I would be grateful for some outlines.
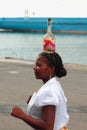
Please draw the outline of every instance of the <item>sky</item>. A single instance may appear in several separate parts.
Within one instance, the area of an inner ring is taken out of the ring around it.
[[[0,0],[0,17],[26,17],[26,16],[30,17],[34,16],[32,17],[87,17],[87,4],[86,0],[42,0],[44,1],[40,0]]]

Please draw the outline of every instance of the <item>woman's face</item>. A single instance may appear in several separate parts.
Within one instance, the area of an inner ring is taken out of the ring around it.
[[[42,79],[44,83],[48,81],[50,78],[50,76],[52,72],[52,67],[48,65],[48,63],[46,59],[47,58],[45,58],[41,56],[39,56],[36,61],[36,63],[34,67],[33,66],[34,73],[37,79]]]

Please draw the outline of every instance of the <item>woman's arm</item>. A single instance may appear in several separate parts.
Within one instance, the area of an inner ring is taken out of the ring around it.
[[[13,116],[22,120],[32,127],[36,129],[37,130],[53,130],[55,115],[55,106],[48,105],[50,106],[44,106],[42,109],[42,120],[36,119],[30,116],[29,116],[20,109],[19,107],[15,106],[12,111],[11,114]]]

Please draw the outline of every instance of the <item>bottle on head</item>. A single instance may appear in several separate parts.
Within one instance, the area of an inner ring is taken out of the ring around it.
[[[52,22],[51,18],[48,18],[47,27],[47,32],[44,37],[44,41],[43,45],[44,43],[43,48],[44,53],[45,52],[50,52],[48,53],[55,52],[55,37],[53,33],[52,32]]]

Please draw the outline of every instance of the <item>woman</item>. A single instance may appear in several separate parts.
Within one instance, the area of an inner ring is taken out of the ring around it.
[[[19,107],[15,106],[12,111],[11,115],[15,117],[19,118],[25,122],[29,125],[36,130],[68,130],[66,127],[67,124],[69,120],[69,116],[67,113],[67,101],[61,86],[56,77],[58,77],[60,78],[66,75],[67,73],[63,65],[62,60],[58,53],[54,52],[55,53],[49,53],[44,52],[40,53],[36,61],[36,63],[33,69],[36,77],[36,79],[41,79],[43,82],[43,86],[39,89],[37,93],[33,93],[35,94],[31,97],[31,100],[29,97],[28,110],[28,114],[24,113]]]

